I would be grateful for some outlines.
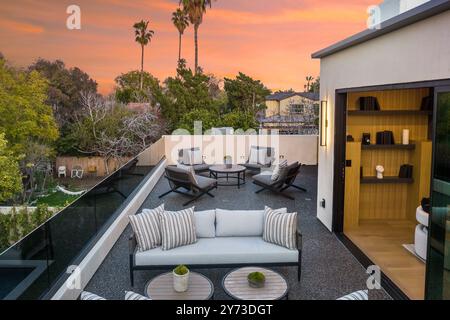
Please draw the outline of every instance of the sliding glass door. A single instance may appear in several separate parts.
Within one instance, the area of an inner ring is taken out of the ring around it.
[[[450,87],[445,87],[435,89],[435,119],[433,163],[432,192],[431,200],[432,202],[432,211],[429,229],[429,248],[427,266],[426,298],[431,299],[450,299]]]

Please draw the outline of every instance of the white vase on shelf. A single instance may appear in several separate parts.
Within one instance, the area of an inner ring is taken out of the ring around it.
[[[409,129],[403,129],[402,134],[402,144],[405,145],[409,145],[409,133],[410,133]]]

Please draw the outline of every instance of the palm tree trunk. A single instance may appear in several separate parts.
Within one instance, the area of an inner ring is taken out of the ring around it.
[[[200,25],[196,24],[194,26],[194,31],[195,49],[195,74],[197,74],[198,68],[198,30],[199,26]]]
[[[141,66],[140,83],[140,90],[144,89],[143,88],[143,72],[144,56],[144,47],[145,46],[141,45]]]
[[[182,39],[182,35],[183,34],[179,33],[179,53],[178,62],[180,62],[181,58],[181,53]]]

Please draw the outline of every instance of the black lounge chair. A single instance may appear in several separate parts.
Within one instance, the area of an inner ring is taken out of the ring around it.
[[[178,163],[179,163],[184,165],[193,166],[194,170],[196,173],[209,172],[209,169],[210,165],[206,164],[203,159],[202,164],[191,165],[183,163],[183,156],[185,151],[196,151],[201,149],[197,147],[192,148],[182,149],[178,150]]]
[[[259,193],[265,190],[269,190],[273,192],[289,199],[294,200],[293,197],[283,192],[287,189],[291,187],[295,188],[304,192],[307,192],[307,189],[301,187],[294,184],[296,178],[300,171],[302,164],[296,163],[291,164],[285,168],[280,169],[280,174],[277,180],[273,181],[269,173],[264,174],[264,172],[253,177],[254,180],[253,183],[258,186],[263,187],[254,193]]]
[[[270,159],[272,161],[266,165],[265,165],[258,163],[251,163],[249,162],[250,158],[250,154],[246,162],[247,163],[242,164],[242,166],[246,167],[248,171],[255,172],[253,173],[258,172],[258,173],[264,168],[270,168],[272,164],[275,159],[274,157],[275,153],[275,149],[271,147],[252,146],[251,148],[255,148],[259,150],[264,149],[266,150],[266,157]]]
[[[170,190],[160,195],[159,198],[161,198],[167,195],[172,192],[178,193],[184,195],[191,197],[192,199],[183,204],[184,207],[188,205],[202,196],[206,194],[214,198],[214,195],[210,193],[210,191],[217,188],[217,180],[202,176],[196,175],[195,176],[190,172],[183,169],[178,168],[174,166],[168,166],[165,170],[165,176],[169,182]],[[179,188],[186,190],[187,191],[180,191]]]

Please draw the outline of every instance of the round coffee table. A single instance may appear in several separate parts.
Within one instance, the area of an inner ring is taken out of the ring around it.
[[[280,274],[270,269],[259,267],[243,267],[231,271],[224,277],[222,285],[225,292],[232,298],[238,300],[279,300],[284,298],[288,299],[288,292],[289,288],[286,279]],[[266,279],[264,287],[260,288],[253,288],[249,286],[247,278],[248,274],[252,272],[262,272],[265,276]]]
[[[226,165],[214,165],[209,168],[210,172],[210,177],[212,177],[218,181],[218,186],[235,186],[239,187],[246,182],[245,178],[245,174],[246,168],[240,165],[233,165],[229,168],[226,167]],[[232,183],[228,182],[230,179],[235,180],[237,183]],[[219,180],[223,180],[225,178],[227,182],[219,182]]]
[[[190,271],[188,290],[182,293],[176,292],[173,288],[173,276],[172,272],[165,273],[155,277],[148,282],[145,287],[145,294],[153,300],[208,300],[212,298],[214,293],[214,287],[211,281],[205,275]]]

